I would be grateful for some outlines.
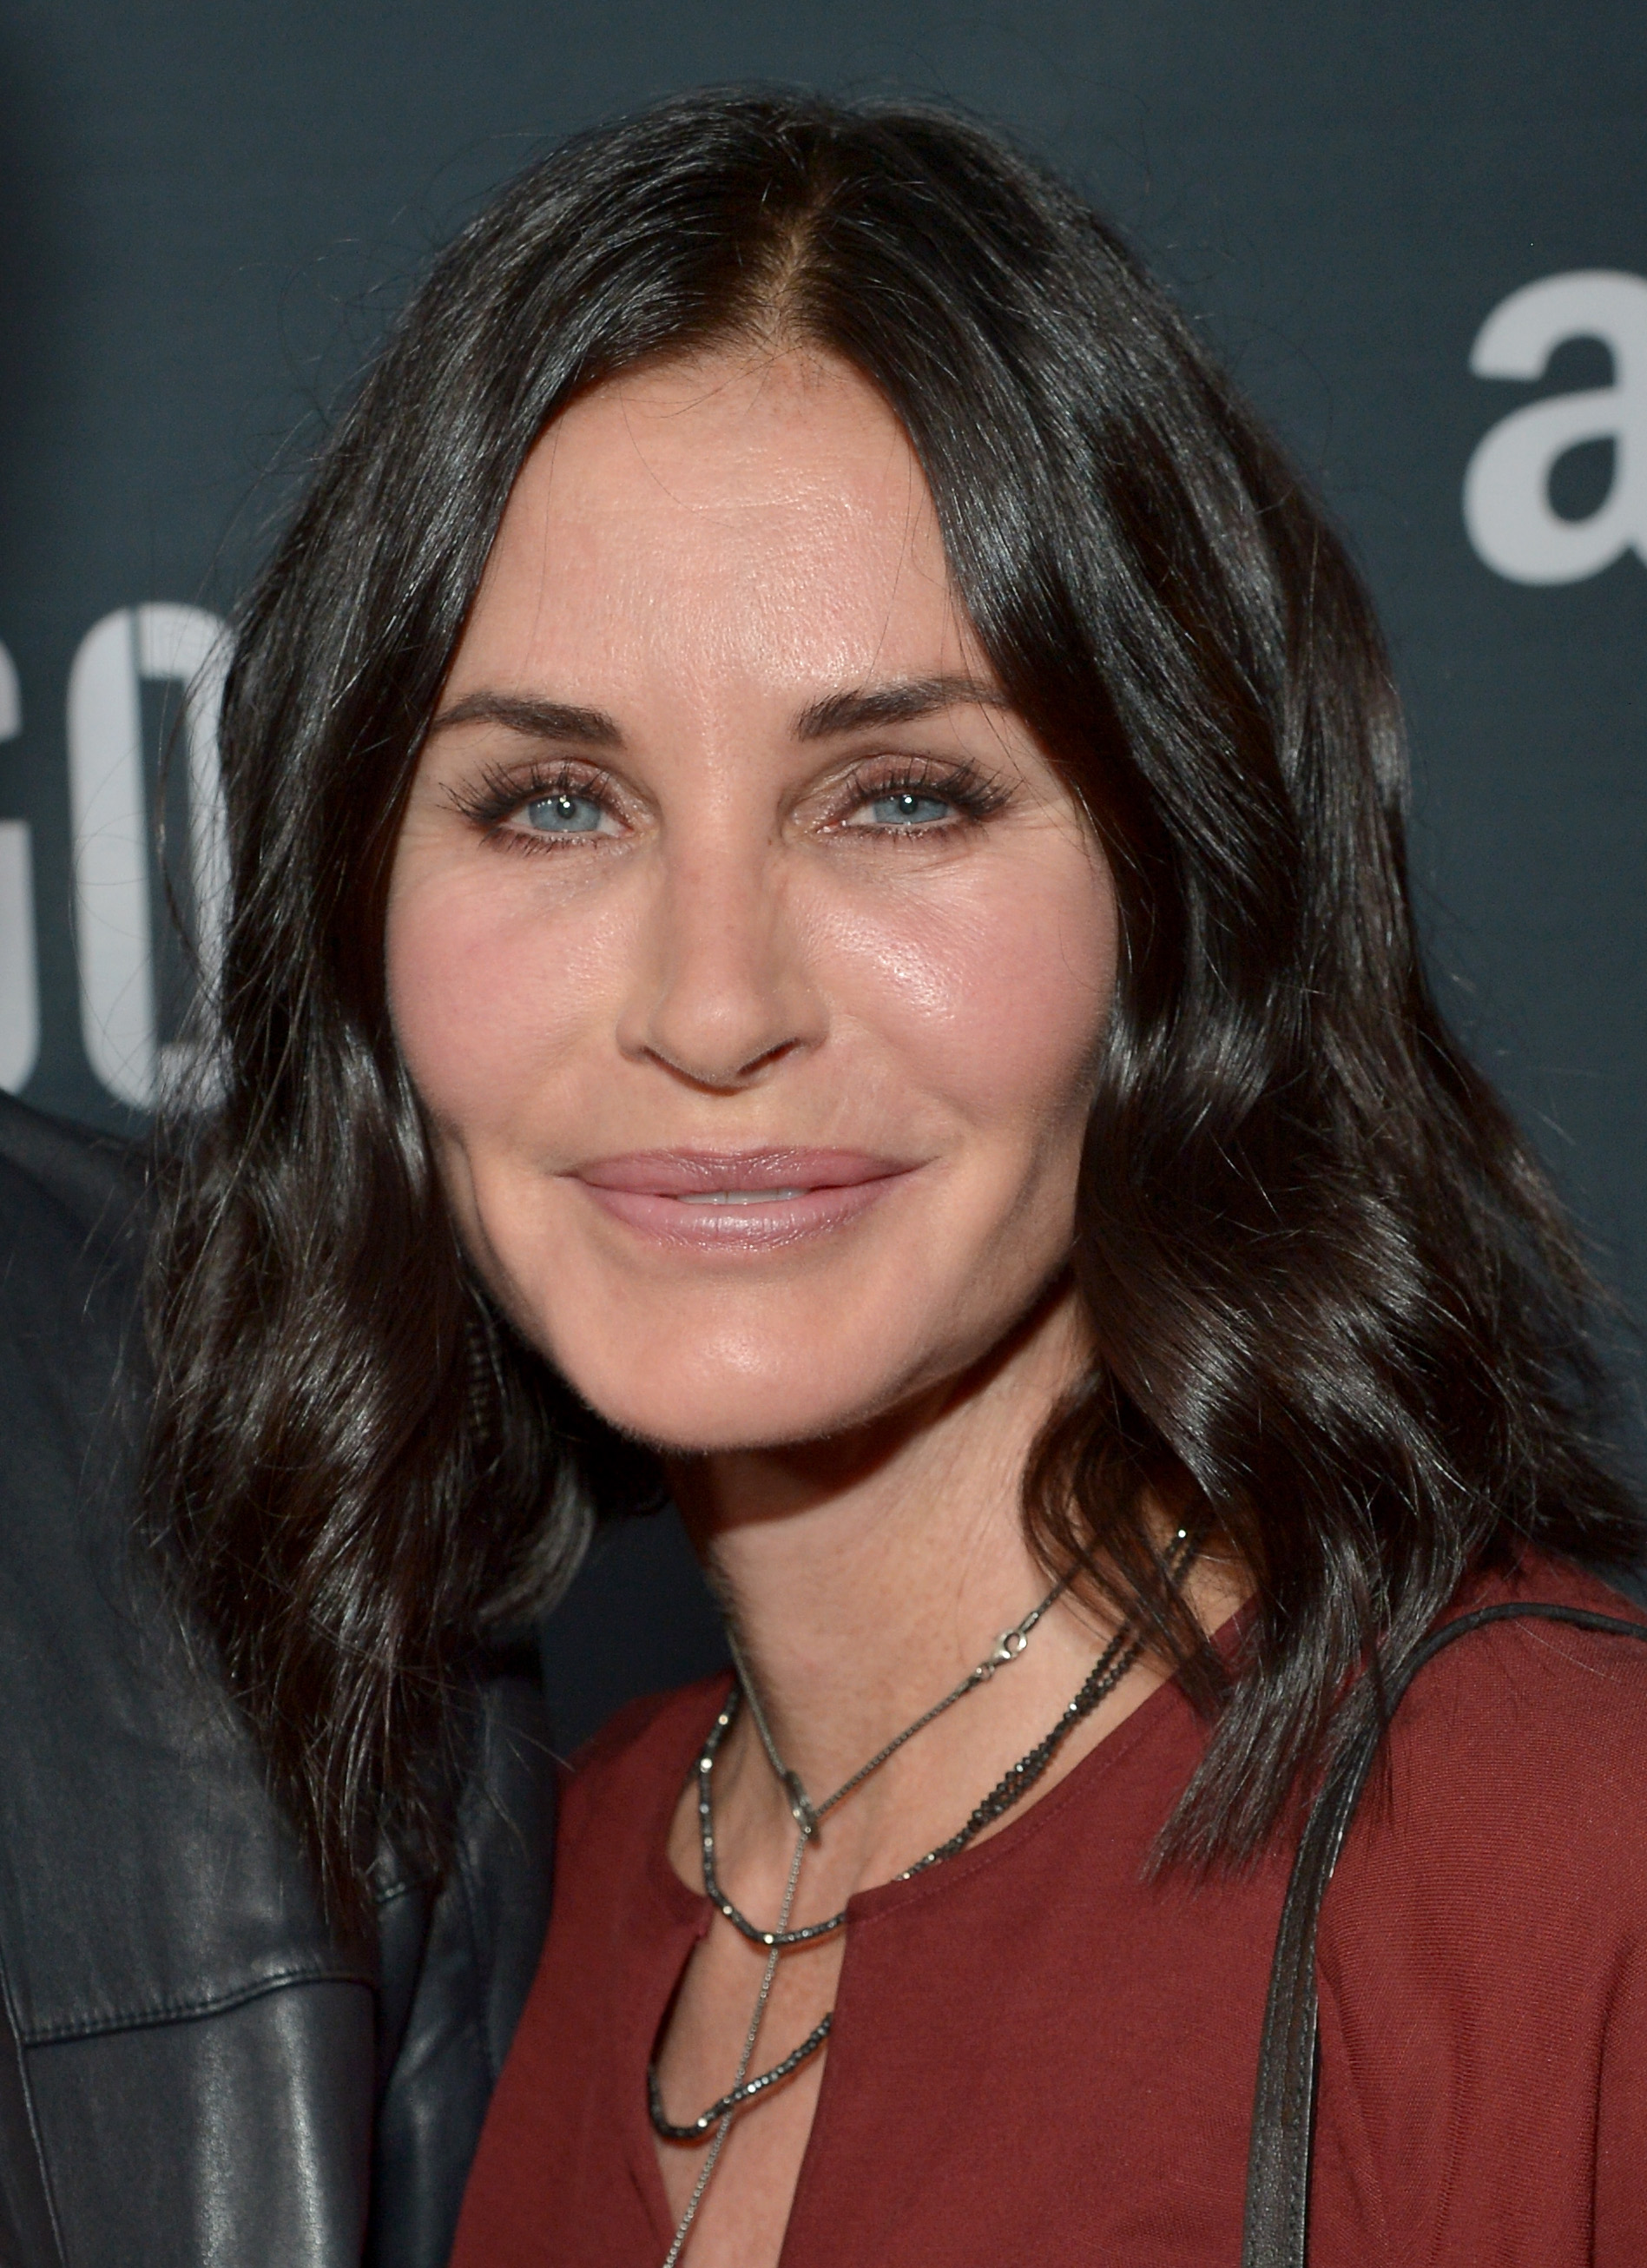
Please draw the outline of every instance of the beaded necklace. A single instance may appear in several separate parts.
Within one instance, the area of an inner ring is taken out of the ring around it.
[[[821,2049],[830,2032],[834,2012],[829,2010],[798,2047],[762,2073],[748,2076],[773,1982],[783,1952],[841,1930],[847,1921],[847,1908],[817,1923],[793,1929],[788,1926],[805,1852],[822,1819],[843,1802],[915,1735],[1022,1654],[1035,1627],[1068,1585],[1065,1577],[944,1697],[889,1741],[821,1803],[814,1806],[776,1748],[734,1631],[726,1631],[736,1674],[734,1683],[704,1742],[697,1762],[697,1806],[704,1892],[742,1936],[767,1949],[768,1958],[732,2088],[692,2121],[680,2125],[666,2117],[654,2062],[646,2072],[651,2123],[660,2138],[679,2143],[713,2139],[661,2268],[675,2268],[734,2119],[740,2110],[781,2083]],[[719,1885],[717,1871],[711,1783],[717,1756],[740,1705],[745,1705],[799,1831],[776,1926],[763,1931],[746,1917]],[[1143,1651],[1145,1639],[1129,1620],[1121,1625],[1047,1735],[1008,1770],[956,1832],[892,1879],[905,1881],[963,1850],[989,1825],[1018,1803],[1043,1776],[1070,1734],[1119,1684]],[[1181,1580],[1195,1553],[1187,1529],[1179,1528],[1166,1550],[1166,1572],[1173,1585]]]

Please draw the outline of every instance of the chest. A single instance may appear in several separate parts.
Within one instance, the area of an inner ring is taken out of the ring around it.
[[[1148,1838],[1091,1838],[1052,1816],[921,1881],[858,1899],[844,1935],[786,1957],[772,1991],[752,2072],[779,2059],[833,2008],[827,2049],[735,2120],[687,2246],[688,2268],[844,2268],[874,2257],[960,2268],[1018,2252],[1033,2224],[1038,2264],[1090,2263],[1094,2245],[1141,2268],[1237,2256],[1254,2061],[1280,1885],[1264,1879],[1202,1893],[1143,1881]],[[575,2268],[658,2268],[702,2163],[702,2148],[658,2142],[646,2110],[646,2068],[655,2060],[667,2116],[683,2123],[723,2093],[736,2066],[763,1962],[680,1884],[658,1881],[628,1929],[628,1960],[551,1947],[543,1981],[555,1992],[555,2028],[596,2043],[575,2128],[555,2150],[557,2176],[577,2196],[572,2247],[548,2256]]]

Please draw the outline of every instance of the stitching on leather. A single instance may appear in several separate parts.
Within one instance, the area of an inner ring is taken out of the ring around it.
[[[208,2017],[228,2012],[283,1990],[312,1984],[349,1984],[371,1992],[371,1980],[357,1968],[312,1966],[283,1970],[237,1990],[195,2001],[162,2002],[147,2008],[101,2017],[88,2017],[59,2026],[19,2029],[18,2036],[26,2049]]]

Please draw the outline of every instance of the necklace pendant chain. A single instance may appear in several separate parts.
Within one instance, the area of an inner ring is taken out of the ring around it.
[[[733,1628],[726,1628],[737,1679],[703,1745],[697,1765],[700,1843],[705,1894],[743,1937],[766,1949],[768,1958],[732,2088],[687,2124],[668,2121],[654,2063],[647,2073],[649,2115],[655,2132],[663,2139],[683,2143],[713,2137],[662,2268],[676,2268],[706,2190],[738,2111],[783,2082],[822,2049],[832,2028],[833,2009],[790,2053],[754,2079],[747,2076],[782,1953],[837,1932],[847,1923],[846,1908],[818,1923],[790,1927],[804,1857],[824,1816],[846,1800],[915,1734],[1025,1653],[1032,1631],[1069,1586],[1067,1575],[1017,1624],[1001,1633],[992,1650],[947,1695],[880,1749],[821,1804],[812,1805],[798,1776],[779,1754]],[[711,1789],[715,1761],[740,1704],[746,1704],[762,1749],[799,1831],[776,1927],[762,1931],[744,1915],[718,1883]],[[958,1853],[1026,1796],[1044,1775],[1071,1731],[1119,1684],[1144,1651],[1145,1636],[1129,1620],[1118,1630],[1049,1733],[1011,1768],[955,1833],[893,1879],[903,1882]],[[1196,1547],[1186,1528],[1179,1528],[1167,1549],[1165,1568],[1174,1587],[1183,1580]]]

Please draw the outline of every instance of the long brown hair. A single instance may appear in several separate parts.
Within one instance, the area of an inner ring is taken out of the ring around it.
[[[1007,694],[1079,792],[1115,870],[1124,959],[1083,1173],[1074,1267],[1098,1350],[1091,1375],[1050,1425],[1025,1484],[1032,1536],[1153,1630],[1214,1721],[1209,1749],[1168,1832],[1168,1852],[1204,1860],[1247,1853],[1273,1831],[1357,1665],[1428,1624],[1470,1569],[1533,1540],[1605,1564],[1635,1554],[1637,1517],[1596,1454],[1585,1271],[1538,1166],[1443,1027],[1420,967],[1403,869],[1405,771],[1396,703],[1371,608],[1338,539],[1176,309],[1081,201],[975,126],[943,114],[734,92],[679,99],[570,143],[509,187],[436,265],[339,427],[295,520],[242,613],[222,725],[233,884],[217,1017],[222,1100],[173,1161],[152,1301],[159,1385],[149,1500],[338,1910],[357,1911],[363,1858],[382,1827],[439,1851],[441,1760],[464,1653],[490,1621],[546,1606],[570,1575],[591,1527],[656,1490],[651,1464],[585,1409],[489,1308],[455,1237],[386,1009],[385,891],[403,795],[512,481],[541,428],[579,392],[636,362],[751,336],[802,338],[849,360],[885,394],[925,467],[960,594]],[[1246,1562],[1257,1588],[1246,1653],[1232,1680],[1178,1601],[1139,1509],[1144,1484],[1168,1491]]]

